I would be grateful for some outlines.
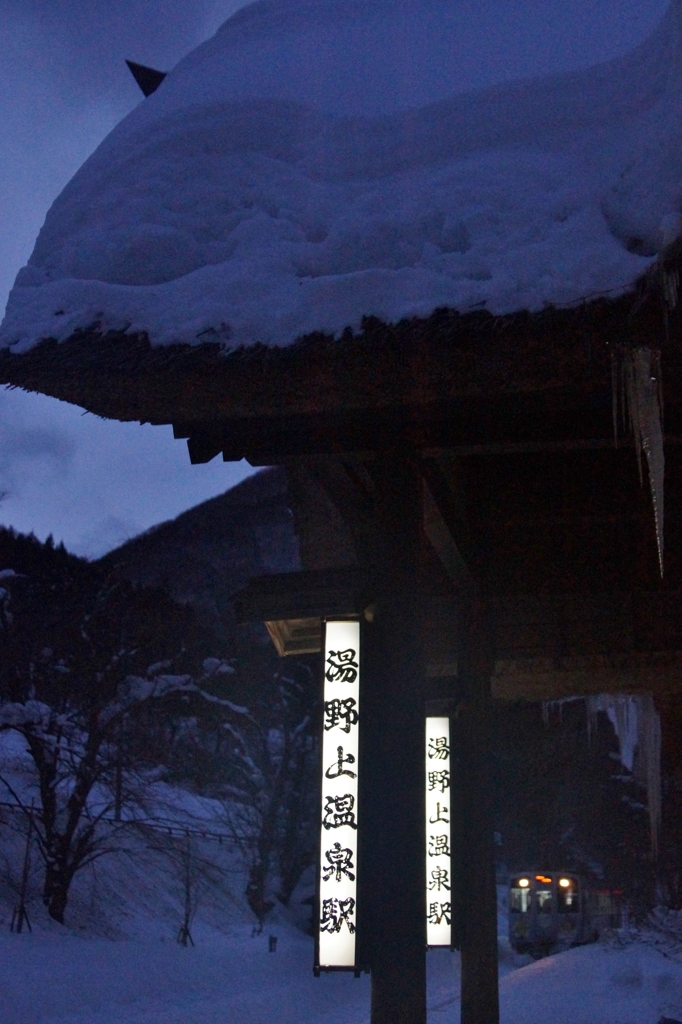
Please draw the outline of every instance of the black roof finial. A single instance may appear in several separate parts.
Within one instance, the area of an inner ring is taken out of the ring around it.
[[[154,69],[129,60],[125,60],[135,80],[146,98],[151,95],[159,86],[166,76],[166,73]]]

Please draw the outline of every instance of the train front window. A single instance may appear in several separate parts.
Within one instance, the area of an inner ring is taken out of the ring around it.
[[[530,911],[531,905],[531,890],[528,888],[523,888],[513,885],[510,889],[510,895],[509,908],[511,913],[526,913]]]
[[[552,914],[552,893],[551,889],[536,889],[537,908],[539,913]]]
[[[574,878],[560,878],[557,890],[557,908],[559,913],[577,913],[579,910],[578,885]]]

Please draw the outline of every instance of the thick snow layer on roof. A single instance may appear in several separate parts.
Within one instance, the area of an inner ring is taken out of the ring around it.
[[[485,308],[496,314],[574,302],[598,294],[616,295],[631,286],[660,248],[679,234],[682,217],[682,0],[674,0],[657,32],[628,55],[591,68],[491,84],[477,70],[472,33],[479,32],[478,53],[503,5],[473,5],[463,0],[263,0],[238,12],[208,41],[183,60],[158,89],[114,130],[75,176],[50,210],[29,263],[18,276],[0,333],[0,344],[24,352],[42,337],[66,338],[81,327],[148,332],[153,344],[222,340],[229,348],[259,342],[280,346],[314,330],[337,333],[370,313],[388,321],[430,314],[436,307]],[[528,53],[511,40],[503,78],[528,72]],[[471,11],[490,9],[488,23]]]

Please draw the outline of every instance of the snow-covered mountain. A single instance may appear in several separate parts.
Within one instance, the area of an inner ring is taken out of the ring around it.
[[[234,628],[235,620],[230,598],[252,578],[270,572],[285,572],[300,568],[297,542],[290,507],[285,470],[273,468],[258,473],[229,490],[144,533],[104,556],[98,563],[102,568],[114,571],[137,585],[162,587],[177,601],[195,605],[222,643],[231,645],[238,641]],[[247,645],[255,633],[250,627],[243,627],[240,634]]]

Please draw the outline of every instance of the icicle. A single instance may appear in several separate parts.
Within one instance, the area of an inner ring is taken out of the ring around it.
[[[635,752],[637,748],[639,739],[639,719],[637,698],[620,695],[601,695],[601,710],[605,711],[614,729],[619,745],[621,763],[628,771],[632,772],[635,764]]]
[[[647,460],[655,523],[660,572],[663,577],[664,565],[663,561],[664,547],[664,455],[662,423],[662,412],[659,400],[659,383],[652,360],[651,349],[641,348],[634,352],[635,380],[638,404],[641,444]]]
[[[582,698],[571,697],[569,698],[561,698],[553,700],[546,700],[541,702],[541,712],[543,724],[548,727],[550,723],[550,716],[555,711],[557,712],[560,724],[563,720],[563,707],[565,703],[569,703]]]
[[[596,731],[597,725],[597,713],[600,708],[600,696],[595,697],[587,697],[585,700],[586,704],[587,728],[588,744],[591,740],[592,736]]]
[[[661,731],[660,720],[651,695],[600,694],[584,697],[570,697],[542,702],[542,721],[548,726],[552,710],[558,706],[560,714],[565,704],[584,699],[586,708],[588,740],[596,732],[599,712],[604,712],[608,717],[618,741],[620,761],[627,770],[635,774],[638,781],[646,787],[652,854],[657,857],[661,815]]]
[[[623,368],[623,378],[625,389],[627,413],[634,435],[640,478],[642,483],[641,452],[646,456],[654,515],[660,572],[663,577],[664,565],[664,455],[662,420],[662,397],[660,360],[649,348],[641,347],[624,353]]]
[[[660,719],[651,694],[638,697],[639,728],[638,747],[637,776],[646,788],[651,834],[651,843],[654,856],[658,855],[658,841],[661,818],[661,728]]]
[[[634,356],[628,349],[623,368],[623,381],[625,397],[625,408],[627,416],[626,426],[634,435],[636,453],[640,485],[643,485],[643,479],[641,453],[642,449],[641,440],[641,433],[639,417],[639,406],[637,389],[635,377]]]
[[[678,268],[674,267],[673,269],[662,269],[662,280],[664,296],[667,307],[671,312],[675,309],[678,301],[678,297],[680,281]]]
[[[601,694],[586,698],[588,722],[588,736],[595,727],[597,711],[605,712],[611,723],[618,740],[620,760],[624,767],[635,774],[636,779],[646,787],[652,852],[657,857],[661,814],[661,734],[660,719],[650,694],[632,696],[627,695]]]
[[[675,310],[679,299],[680,277],[679,273],[680,241],[682,234],[682,215],[678,211],[669,213],[663,217],[659,226],[661,249],[657,263],[659,281],[665,304],[666,334],[668,323],[668,314]],[[656,275],[655,267],[652,274]]]

